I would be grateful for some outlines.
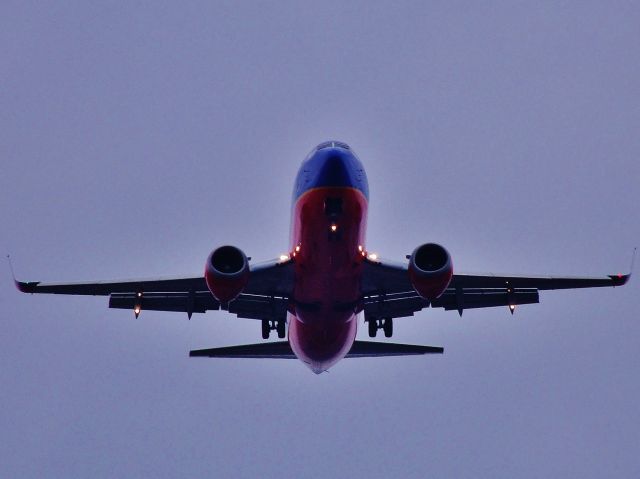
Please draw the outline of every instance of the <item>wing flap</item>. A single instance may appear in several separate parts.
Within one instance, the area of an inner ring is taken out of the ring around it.
[[[167,311],[176,312],[199,313],[204,313],[208,310],[218,310],[220,306],[219,302],[208,292],[188,293],[144,293],[141,297],[137,294],[127,293],[115,293],[110,295],[109,302],[109,308],[128,309],[140,308],[140,310]]]
[[[516,290],[509,292],[503,289],[499,290],[463,290],[462,294],[458,295],[454,292],[447,292],[430,304],[433,308],[441,307],[447,310],[458,310],[479,308],[507,306],[512,305],[535,304],[539,302],[539,295],[537,290]]]
[[[364,305],[364,310],[365,318],[373,317],[376,318],[393,318],[413,316],[413,314],[429,306],[429,302],[422,298],[414,292],[407,292],[406,294],[402,294],[379,296],[371,298],[367,298]]]
[[[233,314],[236,314],[238,317],[247,319],[286,320],[286,316],[289,302],[287,298],[242,294],[238,298],[230,303],[228,311]]]

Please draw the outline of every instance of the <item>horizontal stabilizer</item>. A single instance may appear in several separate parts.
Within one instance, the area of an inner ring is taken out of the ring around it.
[[[382,342],[362,341],[355,341],[351,349],[347,355],[346,358],[359,357],[403,356],[407,355],[438,354],[442,354],[444,350],[442,347],[403,344]]]
[[[264,358],[287,359],[297,359],[287,341],[281,341],[279,342],[269,342],[254,344],[231,346],[207,349],[193,350],[189,353],[189,357],[205,357],[228,358]]]
[[[297,359],[287,341],[280,342],[271,342],[206,349],[192,350],[188,356],[192,357],[239,358],[258,358]],[[438,347],[366,341],[355,341],[346,358],[416,355],[434,353],[439,354],[443,353],[443,348]]]

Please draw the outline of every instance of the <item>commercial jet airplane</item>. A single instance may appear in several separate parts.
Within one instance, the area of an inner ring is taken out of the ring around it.
[[[366,250],[365,237],[369,194],[367,178],[362,164],[348,145],[337,141],[328,141],[314,148],[302,164],[297,174],[293,194],[291,231],[289,252],[272,261],[254,265],[243,251],[233,246],[220,246],[207,257],[204,274],[196,276],[110,282],[66,283],[16,282],[17,289],[26,293],[42,293],[109,296],[109,308],[133,309],[136,319],[143,310],[186,312],[190,319],[192,314],[221,309],[240,317],[261,320],[263,339],[268,339],[271,331],[276,331],[279,338],[285,338],[288,328],[288,340],[190,351],[190,357],[299,358],[315,373],[322,373],[345,357],[397,356],[444,352],[442,347],[436,347],[355,340],[358,315],[362,312],[371,338],[381,329],[387,338],[393,335],[393,319],[410,316],[427,307],[455,310],[461,315],[465,309],[503,306],[513,312],[517,305],[538,303],[540,290],[617,286],[625,284],[631,275],[612,275],[592,278],[543,276],[539,277],[466,274],[454,273],[451,256],[444,247],[434,243],[421,244],[407,258],[408,262],[396,263],[383,260]]]

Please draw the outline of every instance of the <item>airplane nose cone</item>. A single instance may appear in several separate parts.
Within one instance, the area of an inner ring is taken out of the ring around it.
[[[299,170],[294,189],[294,199],[298,199],[301,195],[310,189],[324,187],[339,187],[355,188],[362,192],[364,196],[368,199],[368,185],[363,166],[350,148],[340,142],[327,142],[311,152],[302,164]]]
[[[322,151],[322,156],[319,160],[314,183],[314,186],[355,187],[357,180],[357,172],[353,160],[348,152],[338,149],[328,149]]]
[[[328,186],[350,186],[352,183],[351,177],[347,163],[347,160],[337,153],[326,158],[320,168],[319,167],[317,182],[320,184]]]

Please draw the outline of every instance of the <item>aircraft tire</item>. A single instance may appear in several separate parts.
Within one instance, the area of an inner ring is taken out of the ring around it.
[[[278,338],[282,339],[283,337],[284,339],[286,334],[285,329],[285,321],[281,320],[279,321],[277,321],[277,328],[276,326]]]
[[[393,322],[392,318],[388,318],[384,320],[383,326],[384,334],[386,338],[392,337],[393,333]]]
[[[368,321],[368,334],[370,338],[376,337],[378,328],[377,325],[377,320],[373,319],[372,319]]]

